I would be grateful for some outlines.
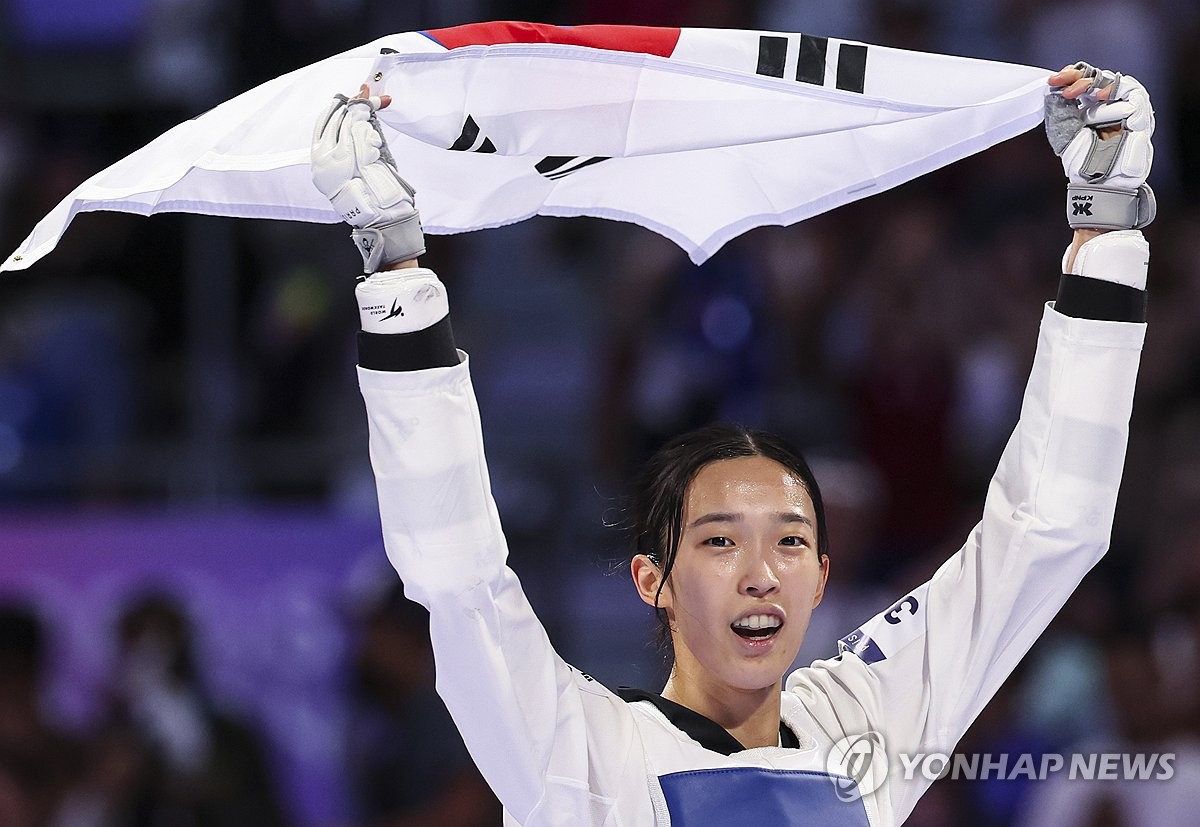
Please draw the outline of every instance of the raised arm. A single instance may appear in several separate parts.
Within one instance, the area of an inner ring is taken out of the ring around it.
[[[963,546],[925,585],[904,596],[842,641],[844,655],[795,674],[788,684],[806,700],[831,739],[877,732],[891,760],[888,781],[875,796],[886,823],[902,823],[930,782],[918,774],[906,780],[899,754],[950,753],[967,728],[1107,548],[1122,471],[1136,376],[1144,333],[1145,286],[1149,249],[1139,230],[1138,203],[1150,165],[1149,135],[1154,125],[1145,91],[1135,80],[1076,66],[1051,76],[1050,108],[1066,106],[1077,111],[1075,133],[1056,145],[1072,183],[1071,199],[1096,196],[1104,207],[1074,211],[1075,238],[1064,256],[1058,299],[1044,310],[1037,350],[1016,427],[988,489],[983,517]],[[1098,156],[1107,156],[1106,173],[1085,172]],[[1114,123],[1117,128],[1106,140],[1093,126]]]
[[[521,823],[603,824],[619,789],[644,788],[641,760],[625,760],[635,741],[632,717],[625,704],[602,686],[570,667],[556,654],[507,562],[507,548],[490,490],[479,417],[465,355],[455,350],[444,287],[432,271],[418,266],[415,256],[424,251],[412,189],[400,179],[374,117],[375,108],[387,101],[338,98],[318,123],[313,152],[314,181],[354,226],[353,237],[363,256],[365,275],[356,290],[363,330],[359,338],[359,379],[368,414],[371,453],[388,558],[405,583],[405,595],[428,608],[439,690],[480,770],[511,816]]]

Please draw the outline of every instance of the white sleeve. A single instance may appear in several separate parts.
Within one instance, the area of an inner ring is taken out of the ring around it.
[[[882,735],[892,765],[883,808],[890,809],[895,824],[902,823],[929,784],[919,771],[904,779],[897,754],[948,754],[1087,573],[1107,550],[1124,459],[1134,387],[1145,325],[1069,318],[1046,306],[1037,351],[1016,427],[988,489],[983,517],[960,551],[947,560],[930,580],[842,640],[843,656],[794,673],[788,682],[828,724],[827,733],[864,724]]]
[[[630,769],[636,769],[641,789],[645,787],[641,760],[625,761],[636,736],[626,703],[565,663],[554,651],[513,572],[506,565],[507,549],[489,487],[477,408],[465,360],[458,366],[410,372],[381,372],[359,368],[359,379],[369,418],[371,462],[375,471],[387,556],[405,583],[405,595],[429,608],[439,694],[446,703],[477,765],[512,817],[521,823],[572,824],[602,823]]]

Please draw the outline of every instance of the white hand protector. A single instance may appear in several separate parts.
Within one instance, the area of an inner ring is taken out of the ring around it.
[[[429,327],[448,315],[449,309],[445,288],[434,272],[425,267],[398,269],[379,273],[358,282],[355,292],[359,308],[361,327],[365,332],[382,334],[407,333]]]
[[[1133,77],[1095,68],[1083,62],[1074,65],[1093,81],[1087,92],[1074,101],[1064,99],[1058,89],[1049,91],[1046,98],[1045,120],[1048,139],[1055,153],[1060,156],[1068,181],[1067,218],[1071,227],[1118,230],[1145,227],[1155,218],[1156,206],[1153,192],[1146,183],[1153,161],[1154,114],[1147,90]],[[1117,135],[1101,141],[1096,128],[1119,125],[1122,129]],[[1107,101],[1099,100],[1095,93],[1110,86],[1112,90]]]
[[[425,252],[423,235],[413,198],[415,191],[399,174],[375,115],[379,99],[348,98],[338,94],[316,123],[311,152],[312,182],[329,200],[345,221],[353,226],[352,237],[364,260],[364,273],[373,273],[383,265],[415,258]]]
[[[1068,246],[1063,256],[1061,272],[1123,285],[1143,291],[1146,287],[1150,250],[1149,245],[1140,230],[1122,230],[1101,234],[1083,243],[1076,252],[1072,266],[1067,269],[1073,246]]]

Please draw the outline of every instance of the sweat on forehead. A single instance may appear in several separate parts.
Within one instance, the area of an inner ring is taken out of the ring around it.
[[[811,522],[812,509],[810,496],[802,479],[789,468],[767,457],[752,456],[713,461],[699,469],[687,487],[685,494],[685,527],[690,527],[695,520],[725,515],[727,522],[737,522],[747,515],[762,512],[776,513],[780,520],[803,517]]]

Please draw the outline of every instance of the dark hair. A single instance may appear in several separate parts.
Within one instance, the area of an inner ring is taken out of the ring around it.
[[[117,619],[116,629],[119,643],[122,648],[134,647],[147,634],[157,636],[161,644],[167,647],[169,657],[168,672],[175,679],[184,683],[195,684],[199,683],[199,673],[194,657],[191,624],[184,608],[174,596],[152,589],[139,594],[129,601]]]
[[[25,676],[36,676],[44,662],[46,644],[44,627],[38,615],[33,609],[26,606],[13,604],[0,606],[0,670],[19,672]]]
[[[688,488],[697,475],[705,466],[720,460],[759,456],[775,461],[793,474],[805,487],[814,505],[818,554],[823,557],[829,552],[822,498],[815,477],[801,454],[776,435],[733,424],[720,423],[702,427],[676,437],[665,444],[646,462],[636,480],[633,497],[633,528],[636,553],[646,555],[662,570],[663,576],[656,595],[655,608],[659,623],[659,642],[665,649],[670,635],[665,611],[657,606],[658,599],[673,569],[682,533],[683,512]]]

